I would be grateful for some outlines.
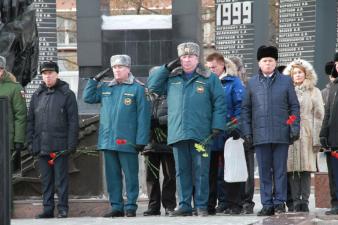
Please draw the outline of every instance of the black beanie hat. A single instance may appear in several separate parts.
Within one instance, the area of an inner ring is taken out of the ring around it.
[[[325,64],[325,72],[327,75],[331,75],[332,73],[332,71],[334,67],[335,63],[332,61],[328,62]]]
[[[276,47],[272,46],[267,46],[263,45],[259,47],[257,51],[257,60],[260,61],[260,59],[264,58],[265,57],[270,57],[274,58],[277,62],[278,58],[278,51]]]
[[[59,69],[58,64],[52,61],[48,61],[50,62],[45,62],[40,65],[40,74],[41,74],[45,71],[56,71],[54,72],[59,73]]]

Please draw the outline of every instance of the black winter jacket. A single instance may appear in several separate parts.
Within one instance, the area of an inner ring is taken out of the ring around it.
[[[70,89],[68,84],[64,81],[58,80],[55,86],[49,89],[43,82],[35,92],[32,97],[30,104],[28,116],[27,133],[28,144],[32,146],[33,153],[43,155],[49,154],[51,152],[57,152],[66,150],[75,151],[77,146],[79,125],[78,116],[78,109],[75,94]]]
[[[252,135],[253,139],[253,144],[256,145],[272,143],[289,144],[290,132],[294,134],[299,134],[300,129],[299,125],[300,113],[300,107],[291,77],[281,74],[276,70],[271,78],[267,78],[260,72],[249,80],[247,87],[246,95],[242,103],[241,118],[241,127],[243,136]],[[289,125],[286,123],[290,115],[295,115],[297,118],[291,129]]]
[[[330,87],[327,101],[325,104],[325,114],[324,119],[322,125],[321,131],[319,136],[327,138],[329,147],[336,148],[338,147],[338,99],[337,95],[338,91],[338,78],[336,78]]]

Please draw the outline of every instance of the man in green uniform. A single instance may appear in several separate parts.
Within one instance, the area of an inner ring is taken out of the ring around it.
[[[20,170],[20,151],[23,149],[25,140],[25,134],[27,118],[27,111],[23,88],[16,80],[15,76],[9,72],[5,69],[6,65],[6,58],[0,55],[0,96],[8,96],[10,104],[9,111],[9,126],[10,148],[12,153],[13,163],[12,167],[13,171]]]
[[[111,65],[114,75],[114,79],[109,82],[99,82],[105,74],[101,73],[88,81],[87,85],[84,91],[84,101],[90,104],[97,103],[101,103],[98,149],[103,151],[104,154],[107,188],[112,211],[104,216],[106,217],[121,217],[125,215],[128,217],[136,217],[137,202],[139,190],[138,171],[138,152],[142,151],[145,145],[149,142],[150,120],[150,105],[145,93],[144,85],[133,76],[130,71],[131,61],[129,55],[115,55],[111,57]],[[127,202],[123,203],[122,190],[122,170],[125,177],[127,197]]]

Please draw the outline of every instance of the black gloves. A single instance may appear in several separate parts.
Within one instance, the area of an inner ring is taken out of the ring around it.
[[[172,71],[176,68],[182,65],[181,64],[181,63],[179,58],[176,59],[166,64],[165,66],[169,71],[170,72]]]
[[[248,149],[252,147],[253,143],[253,140],[251,135],[246,135],[245,137],[244,135],[244,140],[245,142],[244,143]]]
[[[221,133],[221,130],[217,129],[212,129],[212,136],[215,137]]]
[[[329,147],[328,142],[328,141],[327,137],[320,137],[320,142],[322,147],[326,148]]]
[[[138,153],[142,153],[144,150],[145,145],[138,145],[138,143],[135,147],[135,149]]]
[[[110,69],[111,68],[106,68],[106,69],[100,72],[96,75],[93,77],[92,78],[97,81],[99,82],[101,79],[108,75],[107,73]]]
[[[292,144],[299,139],[299,134],[297,133],[298,134],[293,134],[291,131],[290,136],[290,144]]]
[[[240,137],[240,133],[238,129],[232,129],[229,135],[231,137],[233,137],[233,140],[238,140]]]
[[[24,145],[21,143],[14,143],[14,150],[20,152],[24,149]]]

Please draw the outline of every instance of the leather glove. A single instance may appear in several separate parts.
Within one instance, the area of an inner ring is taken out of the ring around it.
[[[16,143],[18,142],[14,143],[14,149],[15,151],[20,152],[24,149],[24,147],[23,143]]]
[[[298,134],[294,134],[290,133],[290,144],[292,144],[299,139],[299,134],[297,133]]]
[[[246,135],[245,137],[244,135],[244,140],[245,142],[244,143],[247,147],[249,150],[251,148],[253,144],[253,140],[251,135]]]
[[[232,129],[229,135],[231,137],[233,137],[233,140],[238,140],[240,137],[241,136],[239,131],[237,130],[239,129]]]
[[[138,143],[135,147],[135,149],[138,153],[142,153],[144,150],[145,145],[138,145]]]
[[[107,73],[110,69],[111,68],[106,68],[106,69],[100,72],[96,75],[93,77],[93,79],[99,82],[100,80],[108,75]]]
[[[182,65],[181,64],[181,63],[179,58],[176,58],[176,59],[166,64],[165,66],[169,71],[170,72],[174,70],[176,68]]]
[[[217,129],[212,129],[212,136],[214,137],[218,136],[221,132],[221,130]]]
[[[326,148],[330,147],[328,145],[328,141],[327,137],[320,137],[320,143],[322,147]]]

